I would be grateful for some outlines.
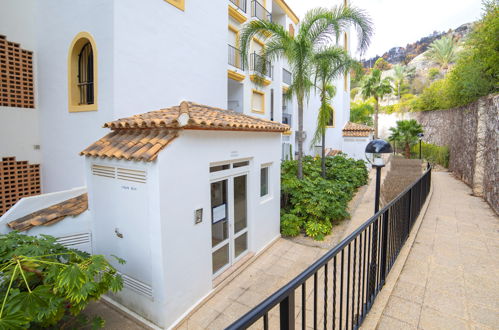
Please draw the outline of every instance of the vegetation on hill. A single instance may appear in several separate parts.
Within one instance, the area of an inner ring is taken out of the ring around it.
[[[331,232],[333,224],[338,221],[349,217],[348,204],[357,188],[367,183],[368,174],[364,161],[355,160],[341,156],[326,157],[326,179],[321,176],[321,160],[307,155],[303,159],[303,166],[304,176],[302,180],[298,180],[296,176],[297,170],[297,160],[284,161],[281,166],[281,192],[282,196],[281,223],[281,233],[285,236],[296,236],[303,232],[314,239],[321,240]]]
[[[390,130],[391,134],[388,139],[396,143],[401,143],[404,147],[405,158],[410,158],[410,147],[415,144],[418,140],[418,134],[423,133],[423,128],[416,120],[412,119],[410,120],[402,120],[396,122],[396,127],[391,127]]]
[[[52,328],[56,329],[81,327],[81,321],[87,321],[80,313],[90,301],[99,299],[101,295],[111,290],[115,292],[121,290],[123,285],[122,278],[102,255],[92,255],[76,250],[66,248],[56,242],[55,238],[49,236],[35,237],[12,232],[7,235],[0,235],[0,329],[43,328]],[[103,327],[103,319],[93,319],[93,328]]]

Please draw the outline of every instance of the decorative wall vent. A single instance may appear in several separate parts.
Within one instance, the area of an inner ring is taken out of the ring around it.
[[[41,194],[40,175],[40,164],[30,164],[26,161],[16,161],[16,157],[4,157],[0,163],[0,216],[6,212],[21,198]]]
[[[111,178],[115,178],[116,176],[115,171],[116,173],[116,169],[115,167],[92,164],[92,174],[98,176],[106,177]]]
[[[117,168],[117,175],[118,179],[135,182],[140,183],[146,183],[147,179],[147,173],[146,171],[136,170],[121,168]]]
[[[20,48],[20,44],[8,41],[4,35],[0,35],[0,106],[28,108],[34,108],[34,90],[33,67],[33,52]]]
[[[91,243],[91,234],[89,233],[82,233],[78,234],[67,236],[57,238],[57,242],[61,244],[66,247],[70,247],[76,245]]]
[[[144,283],[122,273],[118,273],[122,276],[123,280],[123,284],[125,288],[126,287],[132,290],[150,298],[153,298],[152,289],[152,287]]]

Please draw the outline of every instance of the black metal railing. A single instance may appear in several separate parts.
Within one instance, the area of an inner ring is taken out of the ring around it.
[[[264,21],[268,21],[271,22],[272,20],[272,16],[270,12],[266,10],[264,6],[257,1],[253,0],[251,3],[251,16],[259,19]]]
[[[242,70],[244,70],[243,62],[242,60],[241,51],[233,46],[229,44],[228,45],[228,64],[238,68]]]
[[[254,52],[254,53],[250,54],[250,70],[256,71],[257,72],[270,78],[273,78],[273,67],[270,61],[266,60],[261,56]]]
[[[291,85],[292,81],[292,76],[291,72],[283,68],[283,73],[282,71],[283,78],[283,82],[288,85]]]
[[[288,113],[283,113],[282,116],[282,124],[285,124],[290,126],[291,128],[292,116],[292,115]]]
[[[257,327],[269,328],[269,320],[275,320],[281,329],[291,329],[312,327],[316,330],[321,323],[325,329],[357,329],[364,320],[381,288],[412,228],[428,196],[431,185],[431,167],[413,184],[336,246],[290,282],[232,324],[227,329],[245,329],[258,322]],[[277,328],[276,324],[271,328]]]
[[[231,2],[244,12],[246,13],[247,3],[247,1],[245,0],[230,0]]]

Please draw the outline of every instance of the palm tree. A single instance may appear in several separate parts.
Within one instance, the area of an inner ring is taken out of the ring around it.
[[[393,66],[393,79],[398,98],[400,101],[401,94],[401,90],[402,86],[406,80],[406,79],[410,79],[414,76],[415,72],[415,67],[410,67],[399,64]]]
[[[321,160],[322,176],[326,178],[325,153],[325,140],[326,128],[334,114],[334,110],[331,104],[332,99],[336,93],[336,89],[333,84],[334,80],[342,74],[346,74],[353,64],[355,60],[351,58],[345,50],[337,46],[325,47],[314,53],[312,58],[314,75],[315,76],[314,83],[315,89],[319,92],[321,103],[319,110],[317,121],[317,125],[311,145],[315,145],[321,141]]]
[[[378,138],[378,123],[379,105],[379,101],[386,95],[391,93],[393,89],[391,85],[391,78],[387,77],[381,79],[381,71],[378,69],[373,69],[370,75],[366,76],[363,80],[361,88],[361,92],[364,100],[370,97],[373,97],[375,101],[374,106],[374,139]]]
[[[413,119],[409,120],[402,120],[396,122],[396,127],[390,127],[391,134],[389,140],[402,143],[404,144],[405,156],[406,158],[410,158],[410,147],[418,141],[418,134],[423,132],[422,127],[416,120]]]
[[[457,56],[456,44],[452,37],[448,36],[445,36],[441,38],[432,42],[429,47],[425,54],[425,57],[440,65],[441,68],[445,70],[448,68],[448,65],[456,60]]]
[[[338,6],[331,9],[318,8],[308,11],[300,25],[298,31],[295,36],[291,35],[282,25],[272,22],[257,20],[252,21],[246,24],[241,31],[240,38],[240,44],[243,64],[247,64],[251,39],[257,35],[264,39],[266,43],[261,55],[267,60],[274,61],[280,58],[287,58],[293,77],[293,81],[289,88],[288,94],[296,96],[298,105],[298,171],[297,175],[300,180],[303,176],[302,156],[303,152],[303,115],[305,99],[308,97],[313,86],[311,79],[313,71],[312,58],[314,49],[329,42],[340,35],[341,31],[352,25],[357,27],[359,39],[359,49],[364,52],[369,45],[372,32],[372,24],[370,19],[363,10],[348,6]]]

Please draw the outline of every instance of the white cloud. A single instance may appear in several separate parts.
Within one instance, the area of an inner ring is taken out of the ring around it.
[[[395,46],[404,46],[436,31],[446,31],[450,28],[454,29],[462,24],[478,20],[481,14],[481,4],[479,0],[419,0],[415,1],[399,0],[352,0],[352,4],[367,11],[374,22],[375,32],[371,45],[363,58],[367,58],[377,55],[381,55],[386,51]],[[344,2],[340,0],[288,0],[286,1],[301,19],[307,10],[318,6],[329,7]],[[357,45],[352,44],[352,50]]]

